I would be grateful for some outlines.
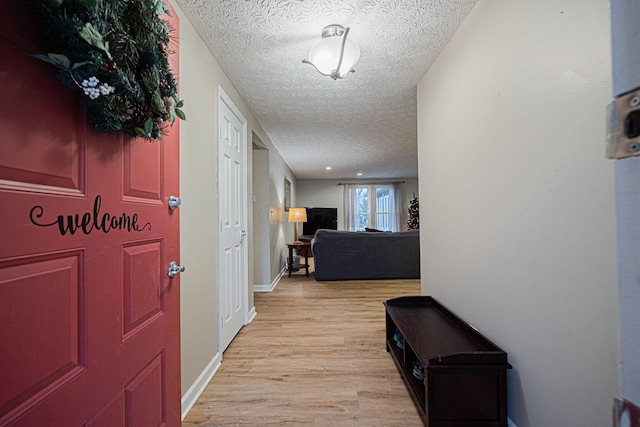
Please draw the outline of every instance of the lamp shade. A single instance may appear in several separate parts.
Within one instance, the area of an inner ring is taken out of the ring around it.
[[[290,208],[288,215],[288,222],[306,222],[307,220],[306,208]]]

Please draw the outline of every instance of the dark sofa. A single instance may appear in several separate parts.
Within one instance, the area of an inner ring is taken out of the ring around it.
[[[420,277],[420,261],[419,230],[412,230],[392,233],[388,232],[355,232],[321,229],[316,232],[312,244],[312,251],[314,259],[315,273],[315,279],[321,281],[344,280],[393,279],[411,279]]]

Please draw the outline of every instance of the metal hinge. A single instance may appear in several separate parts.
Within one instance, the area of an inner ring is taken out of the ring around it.
[[[635,156],[640,156],[640,88],[618,97],[609,104],[607,114],[607,158],[614,159],[620,159]]]

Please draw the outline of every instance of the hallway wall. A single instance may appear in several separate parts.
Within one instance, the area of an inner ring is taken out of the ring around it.
[[[611,406],[618,389],[618,326],[614,163],[605,158],[605,108],[611,98],[609,6],[607,0],[480,0],[418,86],[419,187],[421,204],[428,205],[428,214],[421,218],[422,293],[432,295],[507,351],[514,368],[509,374],[509,417],[519,427],[560,426],[598,427],[611,425]]]
[[[180,179],[182,205],[180,209],[181,221],[181,264],[186,266],[186,271],[181,276],[181,339],[183,412],[192,403],[219,365],[221,358],[217,348],[218,298],[218,246],[217,159],[218,153],[217,128],[217,89],[219,84],[248,121],[246,146],[248,175],[248,230],[247,245],[251,248],[253,243],[252,238],[253,211],[251,207],[252,183],[252,136],[256,134],[269,150],[269,162],[275,170],[290,172],[273,144],[209,51],[176,2],[171,0],[180,20],[180,96],[185,102],[186,121],[181,122]],[[284,241],[282,216],[274,218],[270,225],[271,235],[280,241]],[[271,209],[281,209],[280,194],[270,195]],[[253,251],[249,249],[249,287],[253,284]],[[253,291],[249,288],[249,309],[253,309]],[[279,175],[278,184],[283,179]],[[278,185],[274,180],[270,185]]]

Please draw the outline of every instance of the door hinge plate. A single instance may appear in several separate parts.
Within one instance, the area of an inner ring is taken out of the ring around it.
[[[620,159],[635,156],[640,156],[640,88],[620,96],[610,103],[607,110],[607,145],[606,154],[608,159]]]

